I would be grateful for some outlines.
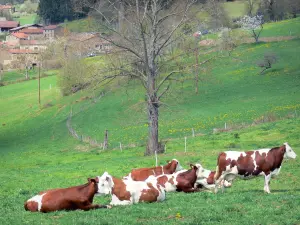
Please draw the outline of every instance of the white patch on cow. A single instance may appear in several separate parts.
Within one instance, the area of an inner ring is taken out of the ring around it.
[[[271,172],[271,176],[273,177],[277,177],[275,176],[279,175],[281,169],[281,165],[280,167],[275,169],[275,170]]]
[[[284,158],[288,158],[295,159],[297,155],[296,154],[292,149],[286,141],[284,144],[286,148],[286,151],[284,155]]]
[[[106,195],[111,193],[112,191],[113,186],[114,188],[114,184],[111,174],[110,176],[107,172],[103,172],[105,173],[101,176],[102,177],[98,176],[99,181],[98,184],[98,190],[97,195]]]
[[[131,196],[130,200],[131,200],[132,203],[138,203],[141,195],[142,194],[142,190],[149,189],[149,188],[146,182],[142,181],[132,181],[124,180],[123,182],[125,183],[126,187],[126,191],[130,192]]]
[[[123,180],[133,180],[130,172],[127,176],[123,177]]]
[[[129,205],[133,203],[129,200],[122,200],[124,201],[119,200],[119,198],[115,195],[113,193],[112,198],[112,199],[110,203],[112,205]]]
[[[270,193],[269,184],[271,178],[271,174],[267,175],[265,175],[265,181],[264,190],[266,193]]]
[[[121,201],[114,193],[112,196],[112,200],[110,204],[115,205],[127,205],[140,202],[140,198],[143,190],[150,190],[150,188],[147,183],[147,182],[141,181],[135,181],[127,179],[126,180],[122,180],[122,182],[124,182],[126,189],[130,194],[130,200],[123,200]],[[110,194],[112,193],[112,189],[114,186],[113,177],[106,172],[100,177],[98,177],[99,181],[98,186],[98,194],[102,195],[105,194]],[[158,189],[156,180],[152,180],[151,182],[148,182],[152,184],[155,189],[159,192],[159,196],[157,197],[157,201],[163,201],[165,198],[165,193],[163,189]]]
[[[180,164],[178,160],[174,159],[172,159],[177,161],[177,164],[175,172],[181,171],[185,169],[180,165]]]
[[[173,192],[177,190],[177,184],[178,184],[177,180],[177,176],[182,173],[188,170],[183,170],[179,171],[173,174],[169,175],[164,175],[167,176],[167,180],[168,179],[166,183],[164,184],[165,186],[164,188],[166,192]],[[173,182],[173,184],[169,182],[172,178]]]
[[[40,211],[42,207],[42,202],[43,196],[47,193],[45,193],[41,195],[37,195],[33,197],[28,200],[27,201],[27,202],[31,202],[32,201],[38,203],[38,211]]]
[[[206,178],[206,180],[209,176],[211,172],[212,171],[203,168],[201,164],[198,163],[194,165],[197,167],[196,175],[198,180],[199,179],[202,178]]]

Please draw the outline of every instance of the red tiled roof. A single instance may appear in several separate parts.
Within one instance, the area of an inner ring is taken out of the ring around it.
[[[6,9],[10,9],[14,7],[11,5],[0,5],[0,10]]]
[[[24,39],[28,38],[28,35],[24,33],[16,32],[14,33],[12,33],[12,35],[20,39]]]
[[[33,54],[37,54],[37,52],[27,49],[9,49],[8,52],[12,54],[26,54],[24,53]]]
[[[19,26],[19,22],[15,21],[0,21],[0,28],[15,28]]]
[[[41,29],[35,29],[26,28],[22,29],[18,32],[21,32],[27,34],[42,34],[43,32],[43,30]]]
[[[49,25],[42,28],[45,30],[52,30],[57,28],[59,26],[55,25]]]

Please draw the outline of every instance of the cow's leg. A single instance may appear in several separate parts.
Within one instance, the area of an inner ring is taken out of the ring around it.
[[[188,193],[194,192],[199,190],[193,187],[182,187],[184,188],[180,188],[183,192]]]
[[[266,193],[270,193],[270,188],[269,187],[271,176],[271,174],[266,175],[265,173],[265,179],[264,190]]]
[[[95,204],[92,204],[88,205],[81,205],[78,207],[82,210],[89,211],[87,210],[102,208],[111,208],[111,206],[109,205],[103,205]]]
[[[237,175],[232,174],[228,174],[224,180],[223,186],[224,185],[226,187],[231,187],[232,183],[236,176]]]
[[[223,171],[222,175],[218,178],[219,179],[215,181],[215,193],[217,193],[219,188],[223,189],[222,190],[223,193],[224,191],[224,186],[223,188],[224,184],[224,180],[225,178],[228,173],[224,171]]]
[[[112,199],[110,204],[113,205],[131,205],[132,203],[132,201],[128,200],[123,200],[121,201],[116,195],[112,195]]]

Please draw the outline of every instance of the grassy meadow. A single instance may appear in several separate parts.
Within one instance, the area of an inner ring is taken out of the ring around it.
[[[183,193],[167,193],[166,202],[149,204],[144,203],[123,207],[114,207],[109,210],[102,209],[90,211],[56,212],[47,214],[26,212],[23,207],[24,201],[43,190],[60,187],[66,187],[85,183],[88,177],[94,177],[106,171],[115,176],[120,177],[129,173],[131,168],[152,166],[156,163],[152,156],[144,157],[147,127],[143,92],[133,81],[125,86],[116,84],[111,88],[103,87],[96,91],[83,91],[63,98],[58,88],[56,75],[41,78],[41,93],[42,103],[38,106],[38,80],[9,84],[0,88],[0,155],[1,159],[0,176],[0,224],[300,224],[300,170],[299,157],[294,160],[285,160],[281,172],[277,178],[271,180],[271,194],[263,194],[263,177],[245,181],[237,179],[226,192],[216,194],[205,192],[187,194]],[[165,164],[166,160],[177,158],[186,169],[190,163],[201,162],[205,168],[215,170],[217,154],[227,149],[246,150],[278,146],[287,141],[300,157],[300,70],[299,63],[300,39],[285,41],[242,45],[232,52],[232,57],[218,58],[209,64],[206,72],[201,73],[202,81],[199,86],[199,95],[194,94],[194,84],[190,81],[172,85],[171,92],[162,100],[165,104],[160,110],[160,137],[167,142],[167,152],[158,156],[160,164]],[[105,151],[76,140],[69,135],[66,125],[67,118],[72,108],[72,126],[80,133],[102,141],[105,129],[109,130],[109,149]],[[279,58],[278,63],[261,75],[256,63],[266,51],[275,52]],[[223,128],[225,123],[234,130],[228,132],[212,133],[213,128]],[[95,203],[110,203],[110,197],[95,197]],[[89,98],[105,91],[105,96],[95,102]],[[187,62],[195,60],[191,56],[180,59]],[[184,139],[187,135],[187,152],[184,152]],[[120,141],[125,146],[122,152],[118,148]],[[195,128],[196,136],[192,137],[191,128]],[[276,26],[267,31],[275,33]]]

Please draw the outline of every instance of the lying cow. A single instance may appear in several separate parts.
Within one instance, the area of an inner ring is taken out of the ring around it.
[[[126,179],[130,179],[136,181],[145,181],[150,175],[156,176],[164,174],[172,174],[177,171],[183,170],[183,169],[179,163],[178,160],[174,159],[172,161],[168,162],[168,164],[167,165],[149,168],[144,168],[132,169],[131,173],[127,176],[123,178]]]
[[[165,200],[165,192],[163,188],[155,182],[153,180],[152,182],[136,181],[123,179],[123,180],[113,177],[106,172],[100,177],[98,177],[99,181],[98,186],[99,188],[98,193],[103,194],[111,194],[112,196],[111,205],[130,205],[135,203],[144,202],[159,202]]]
[[[275,147],[271,149],[263,149],[245,152],[228,151],[220,153],[218,158],[216,171],[215,178],[217,184],[221,185],[223,191],[224,189],[224,180],[231,181],[237,176],[246,179],[255,176],[261,175],[265,176],[264,192],[270,193],[269,185],[271,177],[279,174],[281,167],[282,162],[284,158],[289,158],[296,159],[296,154],[288,144],[289,143],[285,143],[280,147]],[[217,192],[218,187],[216,184],[216,192]]]
[[[37,195],[31,198],[24,203],[25,210],[33,212],[38,212],[36,211],[47,213],[45,212],[50,212],[60,210],[78,210],[76,209],[87,210],[101,208],[111,208],[111,206],[104,205],[92,204],[94,196],[98,191],[98,178],[92,179],[88,178],[88,183],[78,186],[71,187],[67,188],[54,189],[41,192]]]
[[[200,172],[198,171],[203,169],[201,165],[199,164],[190,164],[191,169],[189,170],[182,170],[172,174],[168,174],[160,175],[156,177],[155,176],[151,176],[145,181],[155,181],[165,189],[165,191],[170,192],[177,191],[190,192],[194,192],[198,190],[194,187],[194,186],[197,179],[197,174]]]
[[[201,177],[199,174],[197,180],[195,183],[195,187],[199,189],[203,189],[204,188],[210,190],[215,190],[215,179],[214,181],[215,173],[217,172],[211,170],[203,169],[201,173]],[[224,187],[231,187],[232,184],[229,182],[225,180],[224,181]]]

